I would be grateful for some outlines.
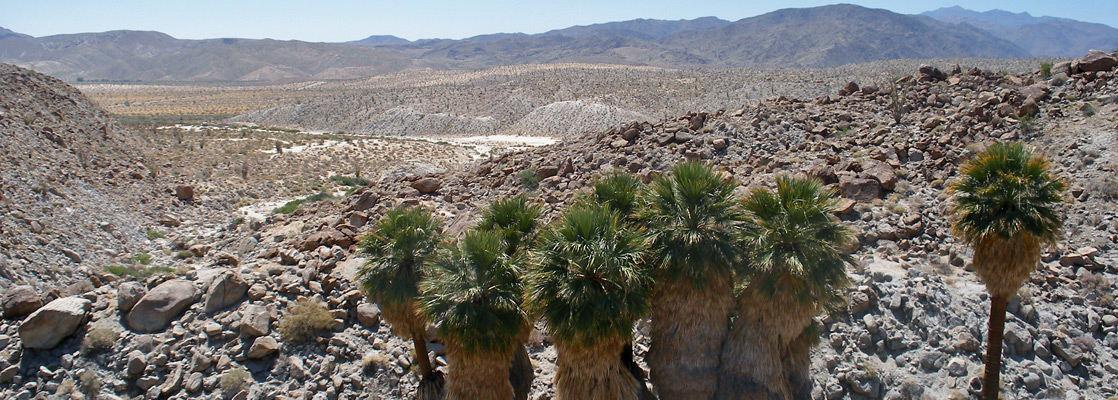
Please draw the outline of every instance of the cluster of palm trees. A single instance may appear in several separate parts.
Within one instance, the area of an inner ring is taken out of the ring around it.
[[[413,340],[421,379],[418,399],[526,399],[533,375],[524,345],[536,320],[542,321],[558,352],[554,388],[557,399],[810,399],[809,353],[819,330],[813,317],[842,304],[849,258],[841,251],[851,238],[851,230],[834,215],[838,194],[814,179],[778,177],[774,189],[756,188],[743,197],[736,194],[737,181],[704,162],[684,162],[646,186],[630,174],[617,173],[600,178],[549,226],[540,227],[541,208],[522,196],[498,200],[482,213],[481,223],[455,240],[444,239],[438,219],[422,208],[390,209],[360,245],[369,258],[356,277],[363,289],[380,306],[395,335]],[[1053,240],[1059,222],[1048,206],[1056,200],[1063,184],[1049,176],[1042,160],[1026,152],[1017,155],[1032,175],[1007,178],[990,160],[1019,147],[995,145],[962,170],[966,178],[953,186],[958,198],[956,232],[976,248],[975,268],[987,283],[1002,286],[992,298],[992,312],[1003,305],[1024,280],[995,278],[1004,267],[1005,248],[1039,254],[1038,243]],[[1034,178],[1047,188],[1006,218],[991,197],[1010,202],[1012,188],[999,191],[988,186],[1035,187]],[[649,377],[633,361],[633,333],[637,323],[650,317]],[[440,340],[446,344],[447,377],[432,368],[426,348],[428,324],[436,325]],[[1011,256],[1012,269],[1036,266],[1037,256]]]

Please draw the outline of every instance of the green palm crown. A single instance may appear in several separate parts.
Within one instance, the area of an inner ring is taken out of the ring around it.
[[[644,248],[641,236],[620,221],[620,216],[602,205],[577,207],[566,212],[560,219],[541,235],[535,258],[534,268],[529,276],[529,308],[540,314],[556,339],[591,346],[601,338],[629,338],[632,332],[634,322],[646,316],[650,310],[649,297],[653,282],[643,259]]]
[[[1054,206],[1062,201],[1061,194],[1065,188],[1064,182],[1052,176],[1049,171],[1047,161],[1019,143],[994,143],[977,155],[961,168],[961,176],[950,188],[955,195],[955,222],[952,230],[967,243],[974,244],[985,238],[995,235],[1003,239],[1008,239],[1020,233],[1026,233],[1046,242],[1054,242],[1062,225],[1062,221]]]
[[[743,217],[733,193],[737,183],[720,175],[711,164],[696,162],[684,162],[674,166],[669,176],[660,176],[652,183],[646,199],[647,208],[641,212],[640,218],[649,229],[650,250],[659,275],[670,281],[686,279],[698,288],[703,287],[709,273],[730,273],[737,258],[736,241],[736,232]]]
[[[490,230],[499,233],[505,244],[505,252],[510,255],[514,254],[526,242],[531,243],[531,236],[536,230],[539,219],[542,214],[542,206],[530,203],[525,195],[520,195],[514,197],[496,200],[482,214],[481,220],[478,225],[478,229]]]
[[[762,188],[754,189],[744,204],[748,217],[742,231],[742,240],[752,277],[763,294],[771,297],[780,292],[804,302],[821,301],[825,303],[834,296],[833,290],[846,283],[845,265],[849,259],[839,251],[851,238],[851,230],[832,216],[837,204],[837,193],[832,189],[825,189],[817,179],[777,177],[775,192]]]
[[[388,305],[401,305],[416,298],[418,294],[418,284],[422,276],[422,269],[429,256],[436,250],[441,239],[440,222],[428,210],[417,208],[395,208],[387,212],[371,233],[360,239],[361,250],[370,257],[365,264],[358,269],[356,276],[361,287],[366,294]]]
[[[517,338],[528,326],[528,316],[522,308],[524,287],[521,281],[517,258],[506,255],[501,238],[497,233],[485,230],[471,230],[459,241],[457,246],[445,250],[428,267],[428,278],[421,283],[421,310],[433,321],[437,323],[440,334],[461,346],[467,353],[498,353],[512,350]]]

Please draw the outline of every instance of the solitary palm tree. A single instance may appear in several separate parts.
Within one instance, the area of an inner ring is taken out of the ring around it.
[[[652,278],[643,259],[644,250],[643,241],[639,234],[619,221],[621,217],[604,206],[579,206],[564,213],[560,220],[542,235],[529,281],[529,307],[540,314],[555,342],[558,353],[555,387],[556,399],[637,400],[643,386],[622,361],[622,352],[631,341],[634,323],[649,313]]]
[[[502,238],[505,254],[513,256],[526,251],[530,248],[539,224],[539,219],[542,214],[542,207],[537,204],[530,203],[525,195],[519,195],[514,197],[496,200],[483,212],[478,228],[495,232]],[[526,400],[531,389],[534,378],[534,368],[531,363],[525,344],[528,332],[526,330],[525,337],[520,338],[509,372],[509,379],[514,389],[516,400]]]
[[[438,331],[447,344],[448,375],[445,389],[447,400],[511,400],[515,394],[509,380],[509,369],[518,341],[529,327],[530,320],[522,307],[524,289],[516,259],[505,254],[501,237],[491,231],[475,230],[466,234],[455,247],[446,250],[428,267],[428,277],[421,284],[422,300],[419,308],[438,326]]]
[[[441,242],[440,221],[429,212],[420,208],[394,208],[386,213],[371,233],[360,239],[362,251],[369,256],[367,262],[357,270],[356,278],[363,292],[380,306],[383,318],[390,324],[393,334],[403,338],[412,340],[421,377],[420,398],[437,398],[441,388],[441,377],[432,367],[426,347],[427,340],[426,336],[427,320],[418,310],[419,283],[423,277],[423,266]]]
[[[959,178],[951,184],[950,190],[954,195],[954,219],[952,229],[954,235],[974,249],[973,269],[986,285],[991,300],[983,398],[990,400],[996,400],[999,394],[1001,354],[1005,316],[1007,302],[1019,289],[1037,267],[1042,245],[1054,243],[1062,226],[1062,217],[1054,207],[1062,201],[1061,195],[1066,185],[1049,172],[1047,160],[1018,143],[995,143],[976,155],[961,168]]]
[[[850,238],[850,230],[832,215],[837,205],[836,191],[824,189],[819,181],[811,179],[778,177],[776,192],[761,188],[755,189],[744,203],[748,216],[742,230],[742,243],[749,272],[739,299],[738,314],[723,353],[718,399],[790,399],[793,393],[791,378],[802,384],[805,352],[804,345],[810,348],[811,340],[802,338],[813,319],[836,296],[835,292],[847,283],[845,268],[849,258],[839,251]],[[787,367],[796,367],[796,371],[789,371]]]
[[[646,358],[650,368],[651,379],[662,400],[687,399],[711,400],[717,387],[719,359],[728,330],[733,306],[732,285],[733,267],[738,257],[736,242],[737,228],[742,217],[733,193],[737,183],[716,173],[712,165],[698,162],[684,162],[673,167],[670,175],[657,178],[651,185],[641,217],[647,228],[651,259],[657,284],[653,297],[650,328],[651,346]]]

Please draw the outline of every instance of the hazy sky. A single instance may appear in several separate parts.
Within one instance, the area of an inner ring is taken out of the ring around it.
[[[537,33],[570,26],[642,18],[667,19],[671,20],[713,16],[732,21],[784,8],[819,6],[836,2],[804,0],[782,1],[681,0],[621,1],[599,0],[557,1],[541,0],[442,1],[422,0],[370,1],[346,0],[280,0],[258,1],[218,0],[162,1],[118,0],[26,0],[20,1],[0,0],[0,27],[35,36],[123,29],[160,31],[182,39],[218,38],[222,37],[291,39],[332,42],[356,40],[372,35],[393,35],[413,40],[423,38],[460,38],[489,33],[506,32]],[[848,2],[874,8],[884,8],[900,13],[913,14],[963,3],[965,8],[980,11],[995,9],[1029,13],[1035,16],[1054,16],[1118,26],[1118,0],[1001,0],[979,1],[943,0],[865,0]]]

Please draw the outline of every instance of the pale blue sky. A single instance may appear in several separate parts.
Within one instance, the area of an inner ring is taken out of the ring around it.
[[[835,3],[831,1],[796,0],[791,1],[671,0],[633,1],[578,0],[574,1],[523,0],[461,1],[407,0],[381,1],[335,0],[273,0],[269,1],[207,0],[178,1],[126,0],[93,1],[89,0],[0,0],[0,27],[35,36],[123,29],[160,31],[182,39],[233,37],[336,42],[356,40],[375,34],[393,35],[413,40],[423,38],[460,38],[489,33],[506,32],[537,33],[570,26],[642,18],[669,19],[673,20],[712,16],[732,21],[784,8],[810,7]],[[996,0],[963,2],[959,0],[865,0],[847,2],[874,8],[884,8],[900,13],[913,14],[958,4],[976,11],[999,9],[1016,12],[1026,11],[1035,16],[1054,16],[1118,26],[1118,0]]]

